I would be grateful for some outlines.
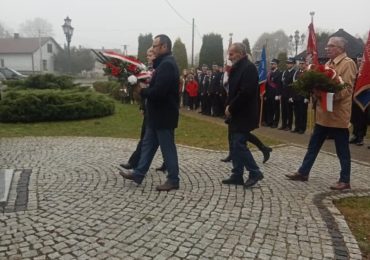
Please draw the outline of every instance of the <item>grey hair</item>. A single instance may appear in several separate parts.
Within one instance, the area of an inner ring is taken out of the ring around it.
[[[334,36],[330,38],[335,42],[337,46],[344,50],[346,50],[346,45],[347,47],[348,42],[344,37],[340,37]]]
[[[246,49],[246,48],[245,44],[238,42],[234,42],[236,43],[232,43],[233,48],[234,46],[235,51],[242,54],[242,55],[246,55],[247,54]]]

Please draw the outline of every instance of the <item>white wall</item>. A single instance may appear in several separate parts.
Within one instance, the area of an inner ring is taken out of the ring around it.
[[[0,54],[0,60],[3,59],[4,61],[4,66],[11,68],[23,73],[28,74],[35,73],[39,73],[43,62],[40,62],[40,49],[39,49],[33,53],[25,54]],[[60,51],[54,41],[48,40],[41,48],[41,54],[42,60],[47,60],[47,68],[42,72],[54,73],[54,54],[56,54]],[[48,44],[52,44],[52,53],[49,53],[47,48]]]

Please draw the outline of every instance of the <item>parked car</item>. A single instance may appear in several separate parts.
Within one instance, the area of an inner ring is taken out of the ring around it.
[[[27,76],[24,75],[13,69],[5,67],[0,67],[0,74],[5,77],[6,80],[14,80],[23,79],[27,77]]]

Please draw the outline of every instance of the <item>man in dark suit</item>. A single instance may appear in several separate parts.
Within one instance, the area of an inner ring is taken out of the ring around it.
[[[293,82],[293,77],[296,71],[294,67],[295,65],[295,59],[293,58],[288,58],[286,62],[287,66],[287,69],[283,72],[282,77],[281,100],[281,108],[282,120],[282,124],[279,130],[284,130],[288,131],[292,129],[293,117],[293,104],[292,89],[291,85]]]
[[[244,185],[245,189],[254,185],[259,181],[263,179],[263,175],[255,161],[250,151],[247,146],[247,142],[251,131],[257,128],[259,123],[258,108],[259,89],[258,84],[258,73],[256,67],[247,58],[245,45],[241,43],[233,43],[229,49],[229,58],[233,64],[229,76],[229,95],[226,104],[225,114],[229,119],[229,131],[231,132],[232,148],[231,154],[233,166],[232,174],[229,178],[222,181],[223,184],[227,184]],[[249,179],[244,183],[243,177],[244,167],[249,171]]]
[[[178,127],[179,109],[179,96],[178,92],[179,82],[179,71],[174,58],[171,53],[172,43],[168,36],[164,35],[159,35],[154,38],[152,47],[153,52],[156,57],[153,64],[154,72],[148,88],[141,88],[141,96],[147,100],[146,109],[147,117],[146,128],[142,146],[140,159],[138,165],[133,172],[126,173],[121,171],[120,175],[126,179],[133,180],[136,184],[141,184],[148,170],[159,145],[168,173],[166,182],[156,187],[157,191],[167,191],[179,188],[179,170],[177,152],[174,137],[174,129]]]
[[[277,59],[272,59],[271,63],[271,69],[267,75],[266,90],[265,96],[266,100],[265,99],[266,104],[265,119],[267,125],[273,128],[277,128],[280,120],[280,110],[281,88],[281,80],[282,76],[281,72],[278,68],[279,60]]]

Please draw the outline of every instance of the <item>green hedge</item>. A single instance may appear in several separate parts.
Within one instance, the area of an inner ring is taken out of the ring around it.
[[[114,101],[103,95],[89,91],[81,91],[77,89],[73,90],[58,90],[49,89],[45,90],[26,90],[10,91],[6,92],[5,97],[0,102],[0,122],[28,122],[51,121],[70,120],[83,119],[106,116],[114,113]]]
[[[105,94],[108,94],[113,98],[117,100],[121,100],[122,98],[120,90],[122,87],[120,83],[116,81],[97,81],[93,83],[93,87],[97,92]]]
[[[76,84],[73,83],[73,78],[69,76],[65,75],[57,76],[53,74],[41,74],[37,75],[32,75],[23,80],[15,80],[7,81],[6,84],[10,90],[29,89],[61,89],[63,90],[68,89],[72,89],[76,87]]]

